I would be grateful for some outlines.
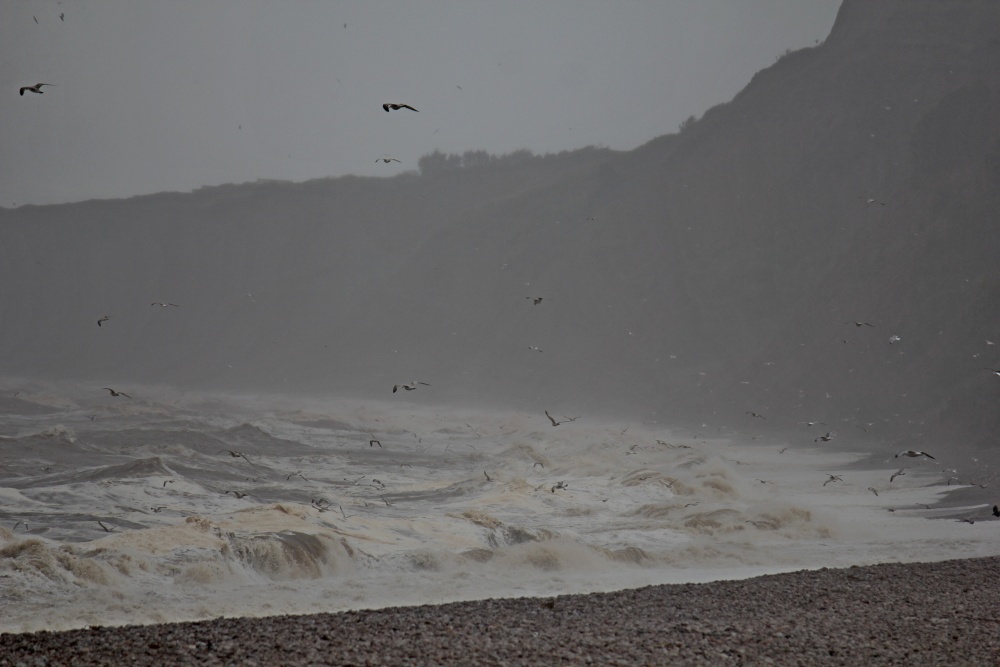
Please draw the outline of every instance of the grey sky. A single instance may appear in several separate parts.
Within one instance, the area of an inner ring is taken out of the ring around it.
[[[501,2],[395,2],[140,0],[0,0],[0,206],[51,203],[130,195],[268,178],[294,180],[349,174],[389,175],[417,167],[417,158],[436,149],[458,153],[477,148],[500,154],[523,148],[540,154],[594,145],[627,150],[675,129],[682,120],[728,100],[785,49],[809,46],[829,34],[840,0],[667,0],[656,2],[509,1]],[[382,102],[407,102],[421,111],[383,113]],[[18,95],[19,86],[50,82],[43,95]],[[403,164],[374,163],[382,155],[397,157]]]

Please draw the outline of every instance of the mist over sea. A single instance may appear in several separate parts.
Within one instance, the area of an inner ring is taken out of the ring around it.
[[[541,114],[507,52],[484,60],[506,88],[440,79],[432,90],[413,79],[412,95],[350,86],[379,79],[336,73],[337,87],[288,78],[292,61],[265,59],[285,88],[268,87],[267,99],[325,109],[308,94],[333,95],[379,145],[363,149],[364,174],[292,182],[269,179],[129,197],[58,204],[0,206],[0,632],[339,610],[510,596],[545,596],[858,564],[928,561],[1000,554],[998,435],[1000,431],[1000,216],[1000,3],[845,0],[827,39],[778,53],[734,98],[629,151],[594,144],[551,154],[540,144],[493,153],[465,143],[460,154],[444,152],[452,118],[474,122],[469,141],[488,134],[488,114],[507,90],[546,122],[573,126],[578,95]],[[33,138],[16,175],[44,184],[52,164],[105,113],[74,103],[121,103],[105,89],[39,74],[53,88],[11,97],[21,120],[10,136]],[[300,129],[284,107],[253,120],[226,113],[228,130],[178,115],[157,142],[196,143],[194,128],[294,163],[299,150],[262,129]],[[215,103],[232,94],[250,108],[263,81],[251,67],[243,85],[196,95],[182,76],[163,94],[174,104]],[[123,127],[104,162],[153,171],[161,154],[136,142],[153,134]],[[67,12],[21,16],[38,45],[81,25]],[[336,18],[335,33],[370,48],[375,23]],[[649,89],[665,64],[647,59],[650,70],[630,75]],[[382,108],[387,99],[414,104],[411,111]],[[505,123],[526,117],[497,108]],[[407,64],[439,75],[416,56]],[[315,43],[332,42],[316,23]],[[384,71],[406,79],[394,61]],[[294,143],[314,142],[305,128]]]
[[[72,383],[26,383],[3,386],[0,443],[4,456],[0,477],[0,595],[4,608],[0,632],[337,610],[491,597],[539,596],[747,576],[796,569],[896,561],[924,561],[997,553],[1000,537],[992,520],[966,524],[955,517],[991,518],[987,503],[937,508],[932,504],[957,487],[942,462],[925,459],[856,464],[866,453],[842,452],[816,441],[823,426],[802,426],[799,438],[775,441],[730,434],[681,432],[642,423],[593,421],[585,416],[556,414],[557,427],[542,414],[448,408],[432,403],[430,386],[383,402],[298,397],[198,394],[151,386],[129,387],[132,398],[101,396]],[[888,480],[904,464],[906,474]]]

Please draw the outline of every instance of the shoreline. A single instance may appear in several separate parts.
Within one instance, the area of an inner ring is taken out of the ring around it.
[[[1000,653],[1000,618],[995,616],[1000,595],[1000,556],[926,563],[888,564],[812,570],[695,584],[666,584],[614,592],[539,598],[512,598],[295,616],[224,618],[206,621],[0,635],[0,664],[149,665],[215,664],[283,664],[287,665],[406,664],[673,664],[680,665],[761,664],[923,664],[990,665]]]

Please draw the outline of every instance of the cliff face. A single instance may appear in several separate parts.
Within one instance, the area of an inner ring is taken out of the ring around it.
[[[207,189],[195,193],[0,211],[0,372],[281,390],[293,388],[382,397],[396,381],[432,381],[435,400],[512,404],[529,409],[624,411],[648,419],[748,428],[746,410],[767,414],[769,425],[818,418],[846,434],[901,442],[947,437],[994,445],[1000,422],[1000,383],[984,367],[999,367],[1000,295],[1000,5],[990,2],[871,2],[845,1],[826,43],[788,55],[757,75],[732,102],[713,108],[678,135],[663,136],[629,153],[589,150],[511,165],[478,167],[384,180],[348,178],[299,184],[260,184]],[[150,308],[159,300],[181,303],[180,309]]]

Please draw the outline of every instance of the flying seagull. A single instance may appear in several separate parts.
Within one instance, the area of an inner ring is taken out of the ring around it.
[[[814,442],[818,441],[822,441],[826,442],[831,440],[833,437],[832,432],[827,432],[826,434],[822,435],[815,439],[814,438]]]
[[[370,447],[372,447],[377,444],[380,448],[384,448],[380,440],[376,439],[373,434],[369,433],[370,437],[369,443]]]
[[[766,419],[767,418],[758,413],[751,411],[746,411],[745,415],[746,414],[747,414],[754,418]]]
[[[996,505],[994,505],[992,511],[994,516],[996,517],[1000,517],[1000,506]]]
[[[179,305],[177,304],[171,303],[157,302],[153,302],[149,305],[154,306],[159,306],[163,308],[168,307],[179,307]]]
[[[1000,376],[1000,369],[989,368],[985,368],[985,370],[989,370],[990,371],[994,374],[998,376]]]
[[[114,390],[114,389],[108,387],[104,387],[101,389],[109,390],[111,397],[116,397],[123,396],[127,398],[132,398],[131,396],[123,392]]]
[[[843,481],[841,476],[839,475],[834,475],[830,474],[828,480],[825,481],[823,485],[825,487],[827,483],[838,481]]]
[[[381,161],[385,163],[396,162],[401,163],[401,161],[395,158],[387,157],[381,157],[376,160],[376,162]]]
[[[386,103],[382,105],[384,110],[388,112],[392,110],[408,109],[413,111],[418,112],[418,110],[409,105],[405,104]]]
[[[45,85],[54,85],[47,83],[37,83],[32,86],[25,86],[20,88],[20,95],[23,96],[26,90],[38,94],[43,94],[41,87]]]
[[[428,383],[419,381],[412,381],[408,384],[398,384],[394,385],[392,392],[395,393],[401,388],[405,390],[410,391],[417,389],[417,385],[432,386]]]
[[[902,455],[902,456],[913,457],[918,457],[923,456],[932,459],[936,458],[922,451],[910,450],[904,450],[895,455],[895,458],[897,458]]]
[[[905,475],[905,468],[900,468],[897,472],[892,474],[890,478],[890,482],[891,484],[896,477]]]
[[[252,465],[254,465],[247,457],[245,454],[239,451],[230,449],[223,449],[216,453],[228,453],[231,457],[236,458],[242,458]]]
[[[848,324],[852,323],[857,327],[866,326],[873,327],[875,326],[867,322],[861,321],[847,321],[849,322],[844,322]]]
[[[544,297],[533,297],[529,296],[524,298],[532,301],[534,305],[538,305],[542,302]]]
[[[551,422],[554,427],[559,425],[565,422],[558,421],[549,414],[547,410],[545,410],[545,414]]]
[[[109,321],[109,316],[105,315],[97,321],[97,324],[100,328],[100,325],[101,327],[103,322]]]
[[[898,335],[894,335],[890,337],[889,341],[890,345],[900,341],[901,339]]]

